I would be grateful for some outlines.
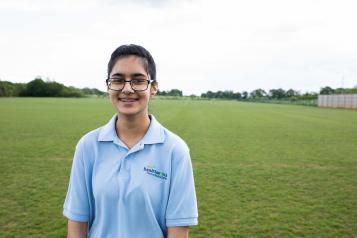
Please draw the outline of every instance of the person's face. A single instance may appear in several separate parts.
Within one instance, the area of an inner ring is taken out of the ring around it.
[[[108,88],[109,97],[113,105],[117,110],[119,114],[126,115],[136,115],[142,113],[148,114],[148,105],[150,96],[156,94],[158,88],[156,82],[152,84],[149,84],[147,89],[143,91],[137,92],[132,89],[130,83],[125,83],[124,88],[120,91],[114,91]],[[149,80],[150,78],[149,74],[145,70],[142,59],[136,56],[129,56],[118,59],[115,64],[110,74],[110,78],[123,79],[129,81],[134,80]]]

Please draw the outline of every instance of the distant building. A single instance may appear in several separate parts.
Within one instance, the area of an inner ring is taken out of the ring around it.
[[[320,107],[339,108],[344,108],[357,109],[357,94],[334,94],[332,95],[319,95],[318,98],[318,106]]]

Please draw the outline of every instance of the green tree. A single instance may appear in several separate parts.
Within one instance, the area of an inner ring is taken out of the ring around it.
[[[233,94],[233,98],[237,100],[240,100],[242,96],[239,92],[237,92]]]
[[[49,92],[47,90],[46,83],[40,78],[36,78],[28,83],[26,86],[25,90],[23,91],[21,96],[31,96],[38,97],[49,96]]]
[[[5,81],[0,81],[0,97],[6,97],[13,96],[14,86],[11,82]]]
[[[335,90],[328,86],[324,87],[320,89],[320,94],[324,95],[328,95],[336,93],[335,92]]]
[[[286,93],[285,90],[284,90],[281,88],[277,89],[273,89],[269,90],[269,94],[271,98],[276,99],[281,99],[286,97]]]
[[[183,94],[181,93],[183,92],[177,89],[171,89],[168,93],[169,96],[182,96]]]
[[[248,92],[247,91],[243,91],[241,95],[241,99],[245,100],[248,99]]]
[[[290,89],[286,91],[286,97],[291,98],[299,95],[299,92],[292,89]]]
[[[46,82],[46,94],[47,96],[58,97],[63,96],[62,93],[65,87],[64,85],[53,81],[49,82]]]
[[[258,88],[260,89],[256,89],[251,92],[250,95],[251,98],[262,98],[267,96],[267,94],[264,89]]]

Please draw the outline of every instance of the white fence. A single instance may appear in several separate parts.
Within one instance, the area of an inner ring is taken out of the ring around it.
[[[321,107],[341,108],[348,108],[357,109],[357,94],[340,94],[338,95],[319,95],[318,98],[318,106]]]

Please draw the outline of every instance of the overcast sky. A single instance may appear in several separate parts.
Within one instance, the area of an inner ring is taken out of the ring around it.
[[[322,86],[342,87],[352,87],[357,85],[357,1],[335,0],[252,0],[246,1],[174,0],[0,0],[0,79],[15,82],[28,82],[38,76],[76,87],[94,87],[104,91],[107,63],[113,50],[121,44],[133,43],[142,45],[150,51],[157,64],[159,86],[161,90],[176,88],[181,89],[186,95],[218,90],[249,91],[257,88],[270,89],[275,88],[294,89],[302,91],[318,91]]]

